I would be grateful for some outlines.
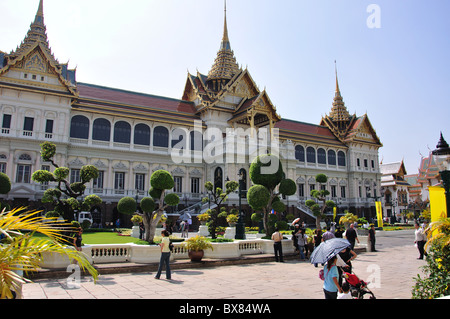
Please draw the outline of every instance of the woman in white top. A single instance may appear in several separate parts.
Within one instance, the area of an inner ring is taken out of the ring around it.
[[[160,279],[161,274],[163,266],[164,263],[166,267],[166,279],[170,280],[171,278],[170,261],[170,256],[171,254],[169,245],[170,247],[169,231],[165,230],[161,232],[162,238],[160,245],[161,251],[161,255],[159,267],[156,276],[155,274],[155,279]]]

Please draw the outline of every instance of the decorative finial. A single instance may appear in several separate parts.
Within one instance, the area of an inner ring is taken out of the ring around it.
[[[337,64],[337,62],[335,59],[334,63],[335,61],[335,69],[336,85],[336,93],[339,93],[340,95],[340,92],[338,80]]]

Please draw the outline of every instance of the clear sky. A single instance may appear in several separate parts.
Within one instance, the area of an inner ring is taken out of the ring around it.
[[[404,160],[408,174],[417,173],[421,155],[426,155],[435,148],[441,131],[450,143],[450,18],[450,0],[227,0],[228,30],[232,48],[239,64],[248,68],[256,84],[267,92],[282,117],[304,122],[319,124],[322,116],[330,112],[335,88],[335,60],[337,61],[340,89],[349,112],[359,115],[367,114],[384,146],[380,150],[380,160],[386,163]],[[44,13],[50,45],[55,56],[61,62],[69,62],[69,67],[77,69],[77,81],[181,99],[188,71],[207,74],[219,48],[223,30],[224,0],[44,0]],[[25,36],[38,8],[39,0],[0,0],[0,50],[8,52],[16,48]],[[380,10],[379,20],[373,20],[376,12],[367,8],[374,3]],[[367,19],[371,22],[380,22],[379,28],[368,28]]]

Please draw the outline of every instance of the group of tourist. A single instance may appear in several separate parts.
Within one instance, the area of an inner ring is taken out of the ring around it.
[[[329,260],[324,266],[324,283],[323,288],[326,299],[335,299],[339,297],[344,299],[351,298],[349,283],[342,282],[342,277],[343,271],[350,273],[352,272],[352,265],[351,261],[358,256],[354,251],[355,243],[360,243],[356,229],[354,224],[350,224],[349,228],[345,231],[334,223],[327,227],[325,233],[319,228],[315,230],[313,238],[308,241],[308,236],[305,232],[305,228],[298,222],[293,225],[292,238],[295,251],[299,253],[300,260],[306,260],[308,257],[321,243],[333,238],[346,238],[350,243],[350,247],[343,250],[338,254]],[[277,228],[272,235],[272,239],[274,243],[275,262],[283,262],[282,242],[283,236]],[[373,225],[369,231],[369,239],[371,243],[371,249],[375,252],[375,231]],[[315,263],[315,267],[319,266]]]

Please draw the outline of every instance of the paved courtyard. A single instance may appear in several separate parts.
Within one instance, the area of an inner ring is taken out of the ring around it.
[[[212,268],[196,269],[174,270],[171,281],[165,280],[165,272],[158,281],[154,277],[155,273],[136,273],[109,275],[101,275],[96,285],[90,277],[83,277],[79,286],[72,288],[68,288],[66,279],[38,280],[23,287],[24,299],[189,299],[323,299],[322,282],[318,277],[319,269],[307,262],[289,260],[284,263],[269,262],[256,264],[224,266]],[[386,237],[378,237],[378,251],[360,254],[353,263],[355,273],[362,279],[373,283],[371,290],[378,299],[410,299],[415,276],[421,272],[420,267],[426,263],[422,260],[417,260],[418,253],[413,243],[413,233],[408,231],[394,237],[390,234]]]

